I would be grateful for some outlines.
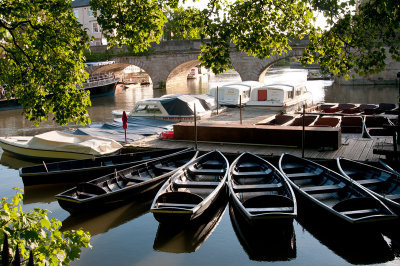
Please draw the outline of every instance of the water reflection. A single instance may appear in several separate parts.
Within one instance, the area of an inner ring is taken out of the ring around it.
[[[309,233],[336,254],[344,259],[348,262],[354,264],[372,264],[388,262],[394,260],[394,253],[392,249],[385,240],[380,232],[373,230],[366,230],[366,228],[362,228],[342,226],[336,223],[320,222],[319,219],[315,219],[311,216],[299,216],[297,220]]]
[[[37,162],[32,162],[21,159],[21,157],[13,155],[13,154],[6,152],[0,152],[0,164],[6,166],[7,166],[10,168],[18,170],[19,168],[24,167],[31,166],[37,164]]]
[[[25,204],[40,203],[50,203],[56,201],[55,197],[54,196],[70,188],[75,184],[54,184],[49,185],[45,185],[25,186],[24,188],[23,199],[23,203]]]
[[[325,102],[352,103],[396,103],[398,95],[398,87],[395,85],[362,85],[357,86],[351,85],[341,85],[338,83],[334,83],[332,86],[325,90],[325,96],[324,98]]]
[[[286,224],[288,223],[279,224],[271,222],[272,223],[266,223],[261,227],[250,227],[242,220],[240,216],[234,208],[230,203],[229,211],[231,222],[237,237],[240,243],[248,255],[249,259],[257,261],[288,261],[296,258],[296,240],[293,223]]]
[[[159,224],[153,247],[156,250],[173,253],[189,253],[194,252],[199,249],[201,245],[205,242],[215,229],[219,223],[225,212],[228,195],[223,193],[210,209],[208,209],[201,219],[193,223],[187,225],[177,224]]]
[[[148,198],[143,201],[137,201],[130,203],[122,205],[122,206],[106,212],[96,212],[84,213],[80,215],[76,216],[69,216],[62,222],[62,226],[61,230],[76,230],[82,227],[85,231],[89,231],[92,236],[99,234],[105,233],[111,229],[119,226],[137,218],[145,214],[149,211],[153,199]]]

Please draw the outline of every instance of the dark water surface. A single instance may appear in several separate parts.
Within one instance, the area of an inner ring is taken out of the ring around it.
[[[65,229],[83,228],[92,234],[92,249],[84,249],[79,260],[72,263],[74,265],[254,265],[265,264],[318,265],[376,264],[393,265],[400,265],[400,236],[390,231],[384,235],[375,230],[361,231],[343,229],[335,225],[327,226],[326,221],[313,217],[301,217],[293,222],[293,227],[281,228],[271,231],[267,224],[265,229],[251,233],[236,220],[226,201],[221,201],[219,206],[203,221],[191,227],[173,226],[160,226],[148,211],[152,199],[131,203],[112,210],[99,213],[84,214],[72,217],[58,205],[54,199],[54,195],[65,190],[67,185],[27,187],[24,191],[23,209],[29,210],[35,207],[46,208],[52,212],[48,215],[62,221]],[[89,112],[93,123],[112,122],[111,111],[115,109],[130,110],[137,100],[152,97],[157,97],[167,93],[207,93],[208,83],[190,79],[187,86],[169,85],[166,90],[153,90],[151,86],[124,90],[118,87],[114,95],[93,98]],[[338,102],[361,102],[365,103],[396,102],[398,89],[393,87],[325,87],[328,83],[321,81],[308,82],[308,88],[314,93],[315,101]],[[0,110],[0,136],[11,135],[31,135],[59,128],[51,122],[44,123],[39,129],[23,119],[20,109]],[[14,194],[13,187],[25,188],[18,174],[18,167],[34,164],[0,151],[0,196],[11,198]],[[221,85],[234,79],[241,80],[237,76],[227,75],[228,79],[216,78],[210,80],[210,85]],[[282,72],[292,78],[295,72],[287,70],[271,73],[267,78],[282,78]]]

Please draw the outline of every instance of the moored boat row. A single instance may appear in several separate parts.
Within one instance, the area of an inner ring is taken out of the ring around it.
[[[303,122],[305,127],[325,127],[340,128],[343,136],[358,138],[393,137],[393,132],[389,127],[395,125],[389,117],[378,115],[343,115],[336,113],[306,113],[303,120],[303,115],[299,114],[278,114],[257,124],[257,125],[280,126],[303,126]]]
[[[160,157],[156,158],[156,153],[144,153],[136,155],[136,166],[117,171],[119,165],[114,165],[114,173],[95,174],[103,176],[82,183],[56,196],[61,206],[72,213],[119,204],[148,192],[154,192],[161,187],[154,199],[151,209],[156,219],[162,223],[177,222],[191,222],[198,219],[223,191],[229,190],[231,202],[239,215],[251,226],[270,221],[284,221],[290,223],[297,214],[297,205],[296,196],[306,198],[318,207],[335,216],[339,221],[350,224],[373,224],[396,218],[396,213],[400,213],[399,202],[400,196],[399,175],[378,168],[359,166],[349,160],[338,159],[340,174],[314,162],[289,154],[282,154],[279,163],[279,170],[266,160],[250,153],[244,153],[234,160],[231,166],[223,154],[218,151],[210,152],[196,159],[198,153],[187,148],[186,150],[165,150],[158,153]],[[20,170],[21,173],[27,173],[29,169],[44,169],[43,164]],[[54,171],[53,165],[49,164],[50,171]],[[65,161],[59,165],[65,168]],[[53,177],[57,177],[57,172],[53,172]]]
[[[102,209],[120,204],[129,200],[135,199],[160,187],[165,181],[169,177],[197,156],[198,152],[193,150],[185,150],[142,163],[138,165],[115,172],[95,179],[87,182],[83,182],[72,188],[55,196],[61,207],[72,213],[80,212],[95,209]]]
[[[197,158],[198,153],[192,149],[183,150],[165,150],[158,153],[159,157],[151,153],[143,153],[132,156],[138,160],[135,165],[125,169],[117,170],[118,165],[114,165],[114,173],[96,173],[97,178],[82,183],[56,196],[60,206],[73,214],[93,209],[101,209],[134,199],[139,198],[145,194],[157,194],[154,198],[151,209],[156,219],[161,223],[190,223],[198,220],[208,208],[215,205],[219,196],[229,191],[230,203],[239,217],[249,226],[257,226],[267,222],[290,223],[297,215],[298,209],[296,197],[308,200],[316,207],[329,215],[333,215],[339,222],[350,225],[375,225],[395,219],[400,212],[399,202],[400,198],[400,178],[397,174],[374,167],[368,167],[358,163],[343,159],[337,159],[338,169],[342,170],[341,174],[312,161],[288,154],[282,154],[279,161],[279,170],[265,159],[250,153],[243,153],[230,164],[224,155],[218,151],[212,151]],[[31,168],[43,170],[43,165]],[[21,169],[21,173],[28,172]],[[52,171],[52,165],[48,165]]]

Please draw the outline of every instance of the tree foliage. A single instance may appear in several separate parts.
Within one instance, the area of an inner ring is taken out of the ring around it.
[[[187,8],[179,7],[174,9],[168,9],[166,12],[167,21],[164,25],[163,30],[163,39],[168,40],[176,39],[180,40],[187,39],[196,39],[200,38],[201,25],[202,19],[202,14],[200,10],[191,7]]]
[[[142,52],[147,49],[152,41],[159,41],[163,32],[162,28],[166,20],[163,10],[166,5],[162,1],[148,0],[135,0],[131,1],[119,0],[91,0],[90,4],[100,25],[102,26],[103,32],[110,46],[126,44],[130,46],[133,52]],[[175,7],[177,3],[168,1],[167,3]]]
[[[10,255],[14,255],[18,247],[22,259],[28,261],[30,251],[33,251],[34,265],[55,265],[68,264],[72,261],[80,257],[81,248],[90,246],[90,234],[81,230],[76,230],[60,232],[61,222],[54,218],[49,219],[47,215],[48,211],[37,208],[29,212],[24,212],[20,204],[23,198],[19,191],[9,203],[6,198],[2,198],[0,204],[0,243],[3,243],[4,233],[8,236]]]
[[[187,38],[189,29],[200,30],[199,34],[203,40],[202,51],[200,59],[204,67],[210,68],[217,74],[231,67],[230,55],[234,44],[238,50],[260,58],[266,58],[272,55],[286,53],[292,49],[293,41],[298,38],[309,38],[309,43],[301,60],[304,64],[309,63],[319,63],[327,71],[346,76],[353,71],[361,75],[366,75],[382,71],[386,66],[385,60],[389,54],[393,60],[399,61],[400,2],[396,0],[376,0],[362,1],[361,5],[359,0],[342,1],[335,0],[209,0],[207,7],[200,11],[192,9],[178,9],[173,18],[165,24],[167,31],[173,25],[178,28],[179,38]],[[100,13],[107,13],[108,20],[104,19],[100,21],[103,27],[123,33],[137,24],[140,20],[126,20],[125,16],[136,17],[139,13],[127,7],[140,5],[148,7],[152,12],[145,15],[146,23],[139,23],[144,26],[149,25],[146,35],[133,31],[118,38],[111,38],[113,44],[129,43],[127,39],[135,40],[132,44],[137,45],[136,41],[149,44],[138,37],[159,36],[159,30],[163,23],[161,11],[169,6],[176,7],[176,2],[159,0],[157,5],[152,1],[146,4],[141,1],[133,1],[117,0],[113,1],[97,0],[92,0],[92,3],[105,3],[96,6]],[[314,16],[316,12],[323,13],[329,27],[322,29],[316,25]],[[123,5],[126,12],[115,12],[112,3],[117,3],[116,6]],[[118,17],[121,19],[120,23],[109,23],[109,19]],[[149,14],[155,15],[157,19],[147,20]],[[180,15],[185,13],[187,17]]]
[[[329,28],[321,32],[315,31],[310,36],[310,43],[302,59],[303,63],[319,62],[327,71],[346,76],[348,79],[351,70],[362,76],[380,72],[385,69],[388,56],[394,60],[400,62],[400,1],[396,0],[377,0],[363,1],[358,6],[355,0],[341,2],[330,0],[325,0],[316,5],[325,15]]]
[[[71,121],[84,124],[90,121],[85,107],[90,105],[89,93],[77,89],[75,85],[88,77],[84,69],[84,61],[83,52],[88,47],[89,37],[76,20],[73,14],[70,0],[53,0],[49,1],[37,0],[9,0],[0,2],[0,85],[6,88],[7,98],[16,97],[22,105],[26,118],[37,123],[48,119],[50,113],[54,114],[54,120],[60,124],[65,124]]]
[[[218,74],[232,67],[230,56],[234,49],[262,59],[272,55],[285,53],[291,50],[295,39],[308,38],[308,44],[301,59],[301,63],[319,63],[324,70],[347,77],[353,73],[366,75],[382,71],[386,66],[386,59],[400,60],[400,0],[369,0],[365,1],[355,0],[344,1],[334,0],[208,0],[208,4],[201,11],[191,8],[181,9],[179,0],[91,0],[90,4],[110,46],[127,44],[133,53],[143,53],[153,41],[160,42],[164,29],[168,31],[173,28],[177,38],[191,38],[198,35],[202,40],[202,49],[199,59],[203,65]],[[82,64],[84,57],[83,52],[89,43],[89,37],[76,21],[72,13],[71,0],[8,0],[0,2],[0,65],[0,85],[6,85],[8,97],[14,96],[20,98],[27,118],[38,123],[53,113],[56,122],[64,124],[70,121],[84,123],[90,122],[85,107],[91,104],[87,93],[76,90],[75,85],[87,77]],[[315,12],[323,13],[329,27],[321,28],[315,24]]]

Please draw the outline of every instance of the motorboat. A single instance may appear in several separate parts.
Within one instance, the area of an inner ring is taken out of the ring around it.
[[[218,87],[210,88],[209,95],[218,99],[218,103],[222,105],[229,106],[235,106],[246,105],[250,98],[251,85],[244,83],[231,83]]]
[[[250,93],[250,98],[246,105],[246,106],[261,107],[265,107],[269,109],[276,110],[283,110],[287,112],[291,111],[295,111],[301,108],[304,104],[308,106],[312,104],[312,96],[311,92],[307,91],[305,83],[292,84],[288,83],[288,84],[283,83],[281,84],[268,84],[252,89]]]
[[[194,110],[196,107],[196,119],[200,120],[211,116],[213,112],[210,110],[206,110],[201,102],[196,98],[192,96],[188,95],[174,95],[174,96],[155,98],[147,99],[138,101],[130,112],[125,112],[129,117],[141,117],[165,120],[175,122],[189,121],[193,121],[195,116]],[[115,110],[111,112],[116,118],[122,117],[123,110]]]
[[[0,137],[0,146],[3,150],[19,156],[34,159],[51,159],[55,160],[66,159],[83,159],[92,158],[105,155],[111,155],[119,152],[122,147],[122,145],[112,139],[82,135],[75,135],[70,133],[59,131],[52,131],[32,136],[18,136]]]

